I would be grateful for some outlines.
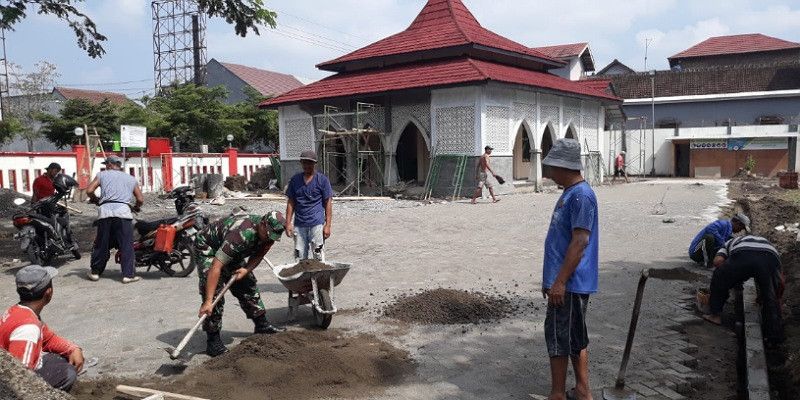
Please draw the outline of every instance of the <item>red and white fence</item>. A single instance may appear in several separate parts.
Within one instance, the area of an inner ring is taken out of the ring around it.
[[[243,175],[248,181],[257,168],[271,165],[271,157],[276,154],[241,154],[235,149],[229,149],[222,153],[179,153],[163,152],[127,153],[125,159],[124,170],[137,178],[143,191],[148,192],[161,192],[170,190],[175,187],[189,184],[193,175],[210,173],[221,174],[225,177],[233,175]],[[53,162],[59,163],[65,173],[76,178],[83,189],[93,177],[104,168],[102,162],[104,154],[96,153],[93,165],[89,165],[85,146],[76,145],[71,151],[59,152],[0,152],[0,188],[9,188],[30,195],[34,179],[44,173],[48,165]],[[120,153],[106,152],[105,156],[112,155],[122,156]]]

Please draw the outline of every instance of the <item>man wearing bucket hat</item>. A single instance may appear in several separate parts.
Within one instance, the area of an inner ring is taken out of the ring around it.
[[[122,171],[122,158],[115,156],[108,156],[103,163],[107,167],[105,171],[100,172],[88,186],[86,191],[91,202],[98,205],[97,231],[91,256],[90,269],[88,279],[92,281],[98,281],[105,268],[110,256],[109,249],[115,243],[120,252],[120,259],[123,278],[121,282],[126,283],[138,282],[139,278],[135,276],[135,256],[133,246],[133,218],[132,209],[137,210],[144,204],[144,198],[138,185],[136,178]],[[99,198],[95,193],[97,187],[102,191]],[[130,205],[135,199],[135,205]]]
[[[15,277],[20,302],[6,310],[0,321],[0,347],[22,362],[25,367],[32,370],[53,387],[66,391],[70,390],[84,364],[83,352],[79,347],[67,340],[58,336],[41,320],[40,315],[45,306],[51,301],[53,294],[52,280],[57,274],[57,269],[50,267],[42,267],[38,265],[29,265],[19,270]]]
[[[579,399],[591,398],[587,350],[589,342],[586,324],[586,315],[589,296],[597,291],[598,281],[598,258],[599,238],[597,201],[593,190],[584,180],[582,174],[581,151],[579,143],[572,139],[562,139],[557,141],[543,161],[546,175],[565,188],[554,209],[544,248],[542,291],[548,302],[545,324],[545,336],[550,362],[552,380],[550,399],[563,399],[566,395],[566,380],[568,365],[571,359],[576,377],[576,384],[573,395]]]
[[[223,218],[210,224],[197,234],[195,239],[196,257],[199,280],[199,290],[202,300],[199,316],[208,315],[203,324],[203,329],[207,335],[207,355],[214,357],[228,351],[220,337],[225,299],[223,298],[212,308],[211,303],[232,276],[237,275],[237,281],[230,287],[230,291],[237,299],[246,316],[254,321],[256,334],[270,334],[279,331],[266,319],[266,310],[260,295],[253,269],[260,264],[275,242],[279,241],[285,230],[286,220],[280,212],[273,211],[263,215],[234,215]]]
[[[689,247],[689,255],[692,260],[709,268],[711,267],[714,257],[717,252],[734,234],[743,231],[750,232],[750,219],[744,213],[738,213],[729,220],[718,220],[711,223],[702,229],[693,239]]]
[[[303,171],[293,176],[290,180],[286,190],[287,200],[286,215],[287,221],[286,234],[295,239],[295,259],[308,259],[310,255],[318,259],[323,259],[324,242],[331,236],[333,203],[333,191],[329,179],[323,174],[316,171],[317,157],[316,153],[311,150],[301,152],[300,159]]]

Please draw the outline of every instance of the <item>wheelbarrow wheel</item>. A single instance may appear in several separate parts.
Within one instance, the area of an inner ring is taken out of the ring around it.
[[[313,313],[315,318],[316,326],[322,329],[327,329],[330,325],[332,321],[333,314],[318,313],[316,307],[312,307]],[[319,289],[318,293],[319,297],[320,307],[325,310],[333,310],[332,301],[328,289]]]

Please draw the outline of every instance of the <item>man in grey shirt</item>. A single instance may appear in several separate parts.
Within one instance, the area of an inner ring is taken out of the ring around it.
[[[135,199],[136,203],[133,208],[138,209],[143,204],[144,199],[136,179],[122,170],[122,159],[116,156],[110,156],[102,163],[106,165],[106,170],[99,173],[86,189],[91,202],[99,205],[99,213],[97,223],[97,231],[90,264],[91,268],[88,278],[93,281],[98,281],[105,268],[110,256],[109,248],[113,234],[121,254],[121,267],[123,276],[122,283],[129,283],[140,280],[135,275],[133,240],[133,218],[131,202]],[[98,187],[102,190],[99,199],[95,193]]]

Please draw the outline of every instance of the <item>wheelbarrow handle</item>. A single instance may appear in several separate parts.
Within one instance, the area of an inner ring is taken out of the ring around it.
[[[645,287],[649,274],[649,269],[643,269],[639,280],[633,309],[631,317],[629,329],[624,351],[620,368],[616,382],[615,387],[619,389],[624,388],[625,384],[625,375],[634,339],[639,317]]]

